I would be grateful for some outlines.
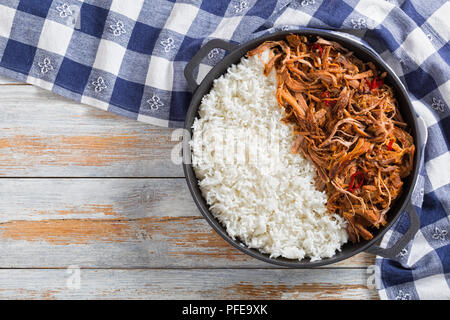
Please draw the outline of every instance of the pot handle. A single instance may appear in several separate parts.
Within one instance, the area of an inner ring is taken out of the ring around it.
[[[390,248],[382,248],[376,245],[368,248],[366,251],[370,253],[384,257],[393,260],[401,251],[413,238],[419,229],[420,227],[420,220],[418,215],[414,207],[410,201],[409,201],[405,210],[409,216],[410,224],[409,228],[405,234]]]
[[[230,51],[238,45],[219,39],[214,39],[209,41],[202,47],[200,49],[192,58],[187,64],[184,70],[184,74],[190,89],[194,92],[199,85],[194,78],[194,70],[200,63],[207,54],[212,50],[216,48],[225,49],[223,50]]]

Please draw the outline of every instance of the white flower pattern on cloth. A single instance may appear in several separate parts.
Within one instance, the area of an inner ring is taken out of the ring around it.
[[[399,290],[396,297],[396,300],[411,300],[411,295],[408,293],[404,293],[403,290]]]
[[[208,58],[211,59],[212,59],[219,54],[219,49],[215,48],[211,50],[208,54]]]
[[[305,7],[306,6],[312,5],[316,3],[315,0],[303,0],[301,3],[301,5]]]
[[[405,257],[408,253],[408,250],[405,248],[401,250],[400,253],[397,254],[397,256],[401,258]]]
[[[246,9],[249,7],[248,2],[244,0],[241,0],[239,3],[239,4],[234,5],[235,11],[235,13],[241,13]]]
[[[404,58],[400,57],[398,60],[401,65],[405,71],[409,70],[408,63],[405,62]]]
[[[443,100],[434,97],[433,99],[432,97],[432,102],[431,107],[435,110],[439,112],[444,112],[445,110],[445,104],[441,101]]]
[[[98,80],[93,81],[92,84],[94,87],[95,92],[100,93],[102,91],[107,88],[107,86],[104,79],[100,76],[96,79]]]
[[[432,238],[436,240],[438,240],[445,241],[447,237],[448,231],[444,229],[441,230],[440,228],[436,227],[435,228],[433,235],[432,233]]]
[[[175,48],[174,41],[175,40],[171,37],[170,37],[165,40],[161,41],[160,44],[164,47],[164,51],[167,53],[171,51],[171,49]]]
[[[110,31],[116,36],[116,37],[126,33],[125,27],[123,22],[119,20],[116,23],[109,26]]]
[[[56,5],[56,9],[59,13],[59,16],[65,18],[73,15],[73,12],[69,4],[65,3],[61,4],[63,5],[57,6]]]
[[[46,57],[43,61],[38,63],[38,65],[42,74],[46,74],[49,71],[54,70],[53,66],[52,66],[50,58]]]
[[[367,28],[367,24],[366,19],[362,18],[358,18],[360,19],[351,19],[351,21],[353,29],[362,29]]]
[[[152,98],[151,98],[145,101],[149,104],[149,105],[152,111],[156,111],[157,110],[164,105],[161,101],[159,97],[155,94],[153,94]]]

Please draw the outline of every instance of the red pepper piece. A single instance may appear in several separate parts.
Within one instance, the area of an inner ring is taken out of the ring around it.
[[[324,101],[323,99],[324,104],[329,107],[332,106],[334,106],[336,103],[336,101],[332,100],[325,99]],[[324,91],[321,95],[321,98],[328,98],[330,97],[330,93],[328,91]]]
[[[373,90],[383,85],[384,83],[385,82],[381,79],[376,78],[378,77],[374,77],[371,83],[369,82],[370,91],[371,90]]]
[[[390,140],[388,143],[387,148],[390,152],[393,148],[392,147],[394,140]]]
[[[323,49],[320,44],[314,43],[312,47],[312,51],[313,50],[319,49],[321,57],[323,54]]]
[[[348,191],[351,192],[356,189],[360,188],[363,184],[364,180],[364,176],[362,172],[356,171],[351,177],[351,179]],[[356,177],[360,177],[359,182],[356,186],[354,185]]]

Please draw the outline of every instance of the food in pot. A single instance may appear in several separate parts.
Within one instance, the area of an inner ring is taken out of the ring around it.
[[[373,238],[372,230],[386,225],[386,215],[395,200],[402,192],[403,181],[412,171],[415,148],[413,139],[409,133],[407,125],[401,117],[392,88],[384,83],[385,73],[380,73],[373,63],[362,61],[338,43],[320,38],[314,42],[310,42],[307,37],[296,35],[287,35],[286,40],[274,41],[267,41],[248,53],[249,57],[258,56],[264,64],[264,75],[268,76],[275,70],[277,80],[276,87],[277,103],[286,111],[282,121],[293,126],[293,139],[292,152],[301,154],[313,164],[317,172],[316,185],[318,189],[326,191],[328,196],[327,207],[329,212],[338,214],[348,222],[347,230],[351,242],[358,242],[362,239],[369,240]],[[268,58],[262,59],[262,54],[268,52]]]
[[[304,157],[291,152],[292,132],[297,126],[292,122],[281,122],[286,116],[285,110],[279,107],[276,98],[277,81],[275,71],[264,77],[264,63],[256,56],[243,58],[239,64],[231,66],[226,74],[215,80],[211,91],[203,97],[199,110],[199,117],[193,122],[192,151],[192,164],[198,179],[199,187],[212,213],[226,229],[230,237],[240,239],[246,246],[257,249],[274,257],[282,257],[301,260],[306,257],[316,260],[334,256],[348,238],[346,230],[347,224],[344,218],[327,210],[327,196],[325,192],[317,190],[314,179],[316,174],[313,164]]]

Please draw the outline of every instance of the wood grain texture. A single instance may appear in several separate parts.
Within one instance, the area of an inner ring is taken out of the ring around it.
[[[145,299],[377,299],[378,295],[373,288],[373,270],[374,256],[363,253],[336,264],[317,269],[295,270],[283,269],[261,262],[241,253],[218,236],[201,216],[192,199],[184,181],[181,167],[170,160],[179,135],[173,136],[173,130],[140,123],[71,101],[35,87],[0,77],[0,256],[0,298],[8,299]],[[67,288],[68,266],[81,267],[81,287],[77,290]]]
[[[33,86],[0,86],[0,176],[35,177],[112,177],[183,177],[182,167],[171,162],[171,156],[175,146],[179,145],[179,135],[171,129],[155,127],[74,102]]]
[[[191,299],[346,299],[377,299],[377,292],[372,288],[370,276],[363,270],[358,269],[338,270],[319,269],[307,270],[254,269],[250,270],[217,269],[187,270],[173,269],[139,270],[91,270],[81,269],[79,289],[71,289],[67,286],[71,273],[64,269],[58,270],[50,269],[48,270],[0,270],[0,298],[41,299]]]
[[[250,267],[255,268],[272,266],[249,257],[233,247],[216,234],[201,216],[192,199],[184,179],[18,179],[4,178],[0,180],[3,190],[8,196],[8,201],[0,201],[0,267],[63,267],[73,264],[91,268],[180,267]],[[366,267],[373,264],[373,256],[364,253],[332,266],[336,267]]]

